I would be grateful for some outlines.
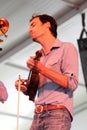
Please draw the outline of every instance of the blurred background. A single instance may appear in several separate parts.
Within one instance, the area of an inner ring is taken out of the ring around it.
[[[3,105],[0,101],[0,130],[16,130],[17,128],[17,124],[18,122],[19,130],[29,130],[29,128],[31,124],[33,116],[34,105],[32,101],[29,101],[29,97],[25,96],[20,92],[20,103],[18,104],[18,93],[15,88],[14,84],[15,80],[19,78],[19,74],[22,78],[27,78],[29,73],[29,69],[27,68],[26,63],[27,60],[30,56],[35,54],[36,50],[40,49],[40,45],[39,45],[31,40],[29,35],[28,33],[29,21],[33,14],[43,14],[43,13],[51,15],[57,20],[58,24],[58,38],[63,41],[67,41],[71,42],[75,45],[78,50],[79,58],[79,84],[77,89],[74,94],[74,121],[73,121],[71,130],[86,130],[87,128],[87,115],[86,117],[87,109],[87,94],[84,76],[79,50],[77,41],[80,37],[81,32],[83,28],[82,25],[82,15],[84,12],[85,16],[85,27],[87,30],[87,0],[31,0],[0,0],[0,18],[4,18],[8,20],[9,22],[8,31],[7,29],[6,34],[1,34],[0,37],[0,79],[5,85],[7,89],[8,93],[8,99]],[[18,107],[19,105],[19,124],[17,119],[18,115]],[[87,52],[85,50],[85,57]],[[87,36],[84,35],[84,37],[87,37]],[[86,62],[87,64],[87,60],[86,58]]]

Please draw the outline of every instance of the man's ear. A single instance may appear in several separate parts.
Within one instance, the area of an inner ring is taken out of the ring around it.
[[[47,29],[48,28],[50,28],[51,27],[50,22],[46,22]]]

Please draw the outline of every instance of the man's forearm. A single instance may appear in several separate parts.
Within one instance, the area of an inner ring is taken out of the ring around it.
[[[61,86],[65,88],[68,88],[68,77],[65,75],[61,74],[57,72],[51,71],[53,70],[46,68],[48,67],[42,67],[44,68],[40,69],[40,73],[50,79],[54,82]]]

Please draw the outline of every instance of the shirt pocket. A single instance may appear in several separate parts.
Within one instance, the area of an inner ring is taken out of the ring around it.
[[[46,66],[52,70],[57,72],[61,72],[61,60],[57,58],[59,57],[53,57],[55,58],[51,58],[47,61]]]

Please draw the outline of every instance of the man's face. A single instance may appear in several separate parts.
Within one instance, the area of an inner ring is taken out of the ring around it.
[[[45,34],[46,30],[46,23],[43,24],[40,20],[39,17],[34,18],[30,23],[30,26],[28,32],[29,32],[31,37],[34,41],[38,41],[38,38],[40,38]]]

